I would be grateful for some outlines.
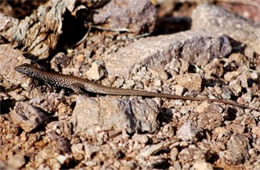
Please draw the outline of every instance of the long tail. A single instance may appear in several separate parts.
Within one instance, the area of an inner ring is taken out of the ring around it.
[[[205,101],[221,103],[231,105],[249,109],[254,110],[258,110],[257,108],[253,108],[249,106],[241,104],[235,102],[230,100],[216,99],[212,99],[204,97],[193,97],[176,95],[163,93],[150,92],[138,90],[126,89],[122,89],[109,87],[98,85],[99,89],[95,87],[95,91],[92,91],[92,92],[100,94],[118,95],[129,96],[135,96],[154,97],[164,98],[173,99],[187,100],[196,101]],[[90,89],[89,91],[91,91]]]

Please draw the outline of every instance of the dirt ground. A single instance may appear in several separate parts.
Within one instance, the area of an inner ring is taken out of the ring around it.
[[[230,169],[260,169],[260,120],[260,1],[224,0],[201,1],[201,0],[51,0],[34,1],[24,0],[1,0],[0,6],[0,169],[173,169],[193,169],[197,170]],[[151,97],[97,94],[93,92],[78,93],[68,88],[57,87],[40,80],[31,78],[15,71],[15,67],[25,63],[35,66],[46,72],[54,72],[83,78],[104,86],[122,89],[130,89],[207,99],[201,101],[170,99],[162,97]],[[219,102],[209,102],[208,98],[222,100]],[[241,105],[223,104],[223,100]]]

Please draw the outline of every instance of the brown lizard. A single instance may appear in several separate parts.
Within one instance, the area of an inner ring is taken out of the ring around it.
[[[136,96],[151,97],[155,97],[173,99],[187,100],[196,101],[205,101],[221,103],[231,105],[237,106],[242,108],[246,108],[254,110],[258,110],[256,108],[252,108],[248,106],[241,104],[235,102],[230,100],[212,99],[204,97],[194,97],[175,95],[171,94],[151,92],[138,90],[127,89],[123,89],[111,87],[109,87],[97,84],[88,80],[87,80],[77,77],[69,75],[64,75],[56,73],[43,71],[36,67],[29,64],[22,64],[22,65],[15,67],[15,70],[28,76],[34,79],[36,79],[42,81],[47,84],[53,86],[66,88],[71,89],[76,93],[84,93],[89,92],[99,94],[113,95]]]

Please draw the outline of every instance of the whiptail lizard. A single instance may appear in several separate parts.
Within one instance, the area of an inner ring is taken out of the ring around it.
[[[76,93],[84,93],[89,92],[98,94],[113,95],[132,96],[155,97],[173,99],[187,100],[196,101],[205,101],[221,103],[236,106],[243,108],[246,108],[254,110],[259,110],[242,104],[240,104],[230,100],[213,99],[201,97],[194,97],[175,95],[171,94],[151,92],[138,90],[127,89],[123,89],[111,87],[109,87],[97,84],[88,80],[87,80],[77,77],[69,75],[64,75],[56,73],[43,71],[36,67],[29,64],[22,64],[22,65],[15,67],[15,70],[28,76],[34,79],[40,80],[49,85],[71,89]]]

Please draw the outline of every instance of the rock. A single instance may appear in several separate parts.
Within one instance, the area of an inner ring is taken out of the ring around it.
[[[215,58],[221,58],[225,56],[231,52],[232,48],[230,43],[227,37],[226,36],[212,37],[212,35],[207,36],[203,34],[203,36],[195,36],[187,39],[184,43],[181,53],[181,58],[190,63],[193,64],[200,66],[204,66],[214,59]]]
[[[260,137],[260,126],[255,126],[257,127],[253,127],[252,132],[252,133],[258,137],[259,139]]]
[[[157,116],[159,112],[159,111],[158,107],[155,101],[152,99],[146,98],[148,99],[143,100],[139,100],[136,98],[132,100],[131,101],[131,108],[133,113],[135,117],[135,122],[133,122],[135,126],[136,131],[139,132],[146,132],[151,133],[156,131],[157,129],[158,131],[159,125],[157,120]]]
[[[172,162],[176,161],[178,153],[179,153],[177,147],[176,149],[175,147],[171,149],[170,153],[170,157],[171,161],[174,161]]]
[[[102,148],[95,146],[93,146],[89,144],[86,142],[85,141],[84,146],[85,154],[84,152],[85,157],[90,159],[93,155],[102,150],[100,149]]]
[[[80,95],[81,96],[78,96],[76,105],[74,110],[72,114],[72,118],[71,121],[73,122],[75,131],[78,132],[88,129],[88,131],[93,130],[94,126],[99,126],[105,129],[115,128],[116,129],[126,129],[130,124],[129,120],[127,120],[127,116],[125,112],[129,111],[129,104],[130,103],[125,100],[119,100],[108,98],[105,97],[100,100],[93,98],[88,98],[84,96]],[[110,100],[110,104],[105,104],[105,102],[109,102]],[[131,113],[128,115],[132,117]],[[125,108],[126,110],[123,109]]]
[[[206,162],[205,160],[199,160],[201,161],[196,161],[193,166],[194,169],[197,170],[213,170],[213,168],[211,164]]]
[[[49,55],[51,50],[55,49],[57,45],[59,37],[63,33],[62,29],[63,25],[63,17],[68,8],[69,9],[74,8],[75,0],[62,1],[53,0],[41,6],[29,16],[28,16],[21,20],[12,20],[6,25],[4,31],[0,33],[7,39],[14,44],[15,47],[20,46],[18,47],[22,47],[23,51],[29,53],[42,59],[46,59]]]
[[[1,11],[0,16],[0,33],[4,38],[5,36],[5,39],[11,40],[13,38],[14,34],[13,29],[12,31],[12,26],[17,25],[19,21],[18,19],[8,16],[4,15]]]
[[[93,63],[92,64],[89,70],[86,72],[88,79],[93,80],[97,80],[101,79],[104,75],[105,73],[103,69],[102,70],[102,66],[103,64],[95,62]]]
[[[154,76],[160,79],[161,80],[167,80],[168,78],[168,76],[166,72],[162,67],[158,67],[154,66],[153,68],[152,66],[148,68],[148,71]]]
[[[170,144],[165,142],[161,142],[159,143],[154,145],[148,146],[142,149],[139,154],[139,157],[145,157],[145,158],[157,152],[158,152],[163,149],[169,145]]]
[[[225,99],[230,99],[232,94],[232,92],[229,88],[225,87],[223,89],[223,93],[221,95],[222,98]]]
[[[205,159],[205,155],[202,150],[200,150],[197,146],[193,145],[189,145],[188,147],[181,150],[178,155],[178,159],[182,164],[183,165],[187,163],[190,163],[194,161],[195,160],[201,160]]]
[[[5,161],[0,160],[0,169],[7,170],[12,170],[15,168],[6,164],[8,163],[3,162]]]
[[[17,102],[14,108],[10,113],[11,118],[13,122],[14,123],[21,127],[24,131],[29,132],[30,132],[39,126],[48,121],[48,117],[38,108],[25,102]]]
[[[62,166],[69,158],[69,156],[67,155],[59,155],[58,154],[57,159]]]
[[[227,144],[228,149],[225,151],[224,152],[224,157],[227,163],[234,164],[232,165],[240,164],[249,159],[250,155],[249,157],[248,151],[249,145],[249,140],[246,136],[238,134],[233,134]]]
[[[69,57],[63,52],[58,52],[52,59],[50,63],[51,63],[51,67],[55,72],[59,72],[59,67],[62,67],[63,68],[68,66],[70,61],[70,57]]]
[[[137,143],[145,144],[149,141],[149,137],[146,135],[134,134],[132,138],[134,142],[139,142]]]
[[[260,42],[260,28],[255,26],[253,23],[238,16],[229,12],[223,8],[208,4],[203,4],[198,6],[197,7],[194,11],[193,9],[192,18],[192,30],[199,30],[201,29],[207,32],[208,32],[208,34],[212,36],[216,36],[227,35],[233,39],[239,42],[248,44],[253,50],[259,54],[260,52],[259,46]]]
[[[17,154],[13,156],[8,160],[8,164],[13,167],[16,168],[20,168],[26,163],[25,158],[23,154]]]
[[[179,161],[175,161],[174,160],[173,165],[174,170],[182,170],[182,168]]]
[[[14,85],[18,85],[21,84],[23,88],[24,86],[26,89],[29,85],[29,81],[30,79],[26,77],[26,78],[21,74],[15,71],[14,68],[15,67],[21,64],[26,63],[30,63],[30,61],[24,57],[20,51],[18,50],[13,49],[10,45],[0,45],[0,75],[2,75],[4,79]]]
[[[94,132],[95,127],[100,127],[104,130],[109,130],[112,128],[116,130],[121,130],[126,129],[129,133],[138,132],[153,132],[158,129],[157,114],[159,113],[156,103],[151,101],[153,99],[148,99],[143,101],[139,101],[138,99],[130,101],[131,100],[117,98],[108,96],[107,97],[93,98],[88,98],[84,96],[79,96],[77,100],[76,106],[73,112],[71,121],[73,122],[75,131],[78,132],[86,130],[89,132]]]
[[[199,131],[199,130],[195,124],[191,121],[189,119],[189,121],[183,124],[180,128],[180,129],[177,130],[177,137],[182,140],[185,141],[190,141],[194,140],[194,139],[198,133]]]
[[[201,91],[202,87],[202,79],[200,75],[196,73],[196,74],[189,73],[187,74],[181,75],[177,75],[176,77],[176,81],[178,85],[182,86],[192,92],[196,92],[199,93]]]
[[[224,76],[225,81],[229,82],[237,77],[240,73],[239,71],[234,71],[230,72],[227,72]]]
[[[93,19],[95,24],[97,25],[104,24],[104,28],[106,29],[119,30],[128,30],[132,32],[138,33],[147,32],[151,33],[153,30],[155,25],[156,15],[156,10],[154,6],[152,4],[150,0],[112,0],[102,8],[98,9],[96,13],[94,14]]]
[[[202,112],[198,112],[196,115],[197,122],[198,124],[198,128],[210,130],[216,129],[215,128],[220,126],[223,122],[222,114],[223,110],[222,108],[217,105],[212,105],[212,106],[207,108]]]
[[[181,95],[179,96],[183,95],[184,91],[185,93],[185,87],[181,85],[177,84],[178,85],[173,85],[172,87],[174,90],[176,95]]]
[[[195,112],[198,112],[199,114],[203,114],[203,112],[205,112],[210,105],[210,103],[206,101],[201,102],[195,109]]]
[[[67,138],[63,137],[62,137],[58,135],[53,131],[52,131],[48,133],[48,135],[53,142],[55,147],[54,149],[59,153],[69,153],[71,151],[70,146],[71,148],[69,140]]]
[[[233,93],[237,96],[239,96],[240,92],[241,94],[242,88],[238,81],[234,80],[229,83],[229,87],[231,88]]]
[[[105,64],[109,75],[113,76],[117,76],[128,77],[131,72],[135,67],[137,65],[141,65],[154,66],[163,65],[168,63],[174,58],[182,58],[186,61],[193,64],[200,65],[204,65],[212,60],[217,57],[221,57],[225,56],[231,52],[231,47],[230,43],[226,37],[224,36],[216,38],[212,38],[208,36],[203,36],[205,32],[199,31],[188,31],[169,35],[163,35],[155,37],[151,37],[139,40],[136,41],[128,46],[119,49],[116,53],[108,55],[105,59]]]

